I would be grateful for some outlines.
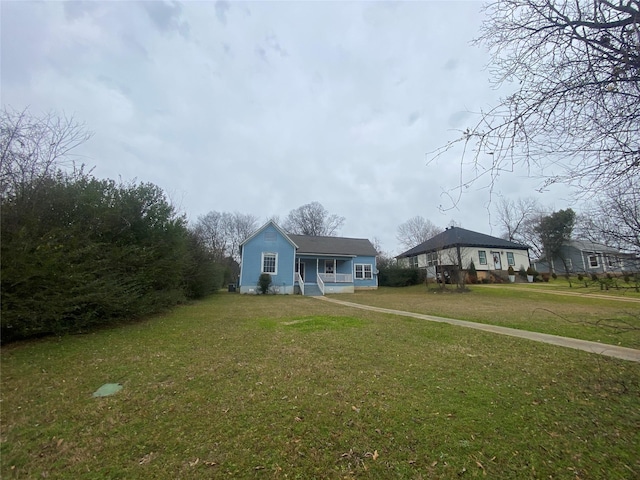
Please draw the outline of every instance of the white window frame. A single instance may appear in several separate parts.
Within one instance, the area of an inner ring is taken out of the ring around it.
[[[590,254],[592,255],[588,255],[588,260],[590,269],[591,268],[597,268],[601,265],[599,265],[598,255],[596,254]],[[592,259],[595,260],[595,266],[594,263],[592,260]]]
[[[479,264],[480,265],[487,265],[487,258],[486,251],[484,250],[478,250]],[[483,258],[484,256],[484,260],[483,262]]]
[[[362,280],[367,280],[373,278],[372,269],[372,264],[354,264],[355,275],[355,279]],[[360,266],[360,272],[358,271]]]
[[[508,265],[513,267],[514,265],[515,267],[515,256],[513,252],[507,252],[507,257]]]
[[[417,256],[411,256],[413,257],[409,257],[409,264],[410,268],[418,268],[419,265],[418,258]]]
[[[261,273],[266,273],[272,275],[277,275],[278,265],[278,253],[276,252],[262,252],[261,261]],[[273,271],[267,271],[265,268],[265,259],[268,257],[273,257],[274,259]]]
[[[438,252],[432,252],[427,254],[427,266],[437,266],[438,264]]]

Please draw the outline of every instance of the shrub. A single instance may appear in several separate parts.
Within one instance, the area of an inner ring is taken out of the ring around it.
[[[477,272],[474,262],[471,260],[468,271],[469,281],[469,282],[473,284],[477,283],[478,279]]]
[[[267,294],[272,283],[272,278],[270,274],[264,273],[260,275],[258,282],[258,287],[259,291],[263,294]]]
[[[514,266],[509,265],[508,270],[508,275],[515,275],[515,271],[513,267]]]
[[[582,281],[584,277],[582,274],[578,274],[577,277],[579,281]]]
[[[417,268],[405,268],[398,266],[389,266],[391,267],[380,268],[378,276],[379,286],[402,287],[420,284],[425,281],[426,273],[425,271]]]
[[[524,266],[521,266],[518,273],[521,278],[526,278],[527,274],[527,272]]]
[[[598,281],[598,277],[597,274],[593,273],[592,275],[591,273],[591,280],[594,281]]]
[[[557,278],[557,275],[554,271],[552,274],[553,275],[551,275],[554,280],[558,279]],[[547,279],[544,281],[548,281],[549,280],[547,276]]]

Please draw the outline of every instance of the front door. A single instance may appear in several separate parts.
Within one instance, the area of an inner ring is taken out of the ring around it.
[[[495,270],[500,270],[502,269],[501,264],[501,257],[500,252],[491,252],[493,257],[494,267]]]

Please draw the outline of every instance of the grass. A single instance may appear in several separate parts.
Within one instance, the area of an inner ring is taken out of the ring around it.
[[[628,294],[618,300],[588,291],[584,292],[548,284],[522,285],[506,285],[479,285],[469,286],[470,292],[456,293],[452,287],[443,292],[436,287],[417,286],[405,288],[381,288],[376,291],[362,291],[349,296],[348,300],[369,305],[478,322],[581,339],[640,349],[640,294]]]
[[[45,339],[6,346],[1,351],[2,385],[0,454],[2,478],[410,478],[540,478],[623,479],[640,477],[640,365],[582,352],[440,324],[337,306],[309,298],[221,294],[146,321],[84,335]],[[93,398],[91,394],[104,383],[121,382],[125,388],[111,397]],[[493,299],[496,314],[511,305],[488,290],[476,294]],[[474,303],[476,296],[451,296],[448,303]],[[391,304],[400,291],[380,290],[380,297]],[[376,295],[355,294],[348,299],[371,299]]]

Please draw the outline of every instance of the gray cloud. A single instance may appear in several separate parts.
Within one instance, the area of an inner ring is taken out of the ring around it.
[[[310,201],[319,201],[330,211],[346,217],[343,235],[379,238],[388,252],[396,249],[395,232],[398,225],[414,215],[421,215],[444,227],[453,217],[465,227],[487,232],[491,222],[484,207],[488,192],[477,187],[465,194],[457,210],[441,212],[437,206],[445,203],[447,192],[458,184],[460,152],[454,150],[427,167],[425,154],[456,136],[451,130],[470,122],[469,111],[478,111],[499,97],[486,80],[483,52],[468,45],[481,23],[476,4],[461,2],[356,3],[352,2],[228,3],[224,2],[134,3],[100,1],[86,3],[32,2],[4,2],[2,6],[2,101],[18,109],[30,105],[35,112],[53,110],[70,112],[96,134],[79,152],[98,177],[155,182],[169,194],[192,220],[212,210],[249,212],[265,219],[277,214],[283,219],[290,210]],[[513,182],[504,188],[513,192]]]

